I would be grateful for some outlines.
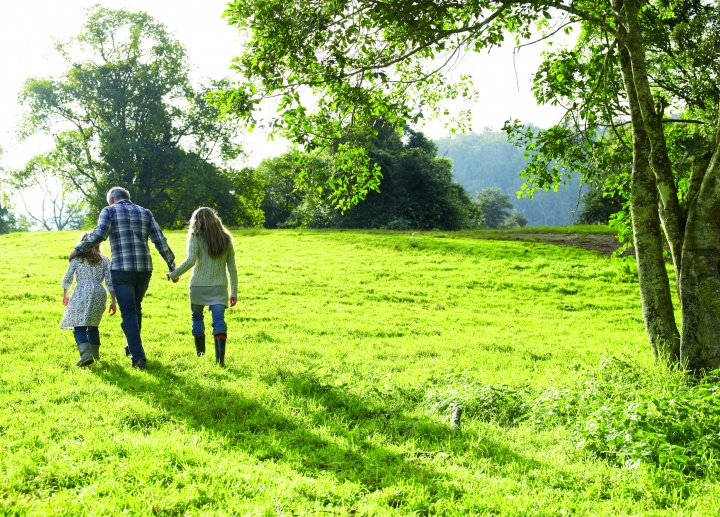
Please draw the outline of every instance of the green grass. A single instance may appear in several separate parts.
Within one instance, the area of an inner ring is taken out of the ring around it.
[[[153,250],[156,268],[144,306],[143,334],[150,367],[144,372],[133,370],[124,355],[119,315],[102,320],[102,361],[85,370],[73,367],[77,354],[71,332],[58,329],[62,311],[60,282],[76,232],[11,234],[0,237],[0,301],[0,431],[1,515],[560,515],[716,515],[720,500],[716,473],[685,472],[645,460],[629,466],[602,451],[602,438],[583,446],[583,425],[601,419],[595,411],[614,400],[622,406],[635,392],[654,393],[678,377],[654,367],[640,317],[637,283],[630,280],[622,264],[590,251],[533,242],[488,240],[480,234],[254,230],[235,232],[240,288],[238,305],[227,313],[229,332],[226,370],[215,367],[212,356],[194,357],[185,276],[177,285],[166,281],[164,264]],[[456,403],[464,408],[461,433],[451,430],[448,416]],[[170,232],[167,237],[180,260],[184,255],[185,232]]]

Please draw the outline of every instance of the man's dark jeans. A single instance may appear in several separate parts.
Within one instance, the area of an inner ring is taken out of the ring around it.
[[[128,347],[134,364],[140,360],[146,360],[141,338],[142,314],[141,303],[150,282],[151,272],[133,272],[112,270],[111,276],[117,302],[122,318],[121,327],[125,335]]]

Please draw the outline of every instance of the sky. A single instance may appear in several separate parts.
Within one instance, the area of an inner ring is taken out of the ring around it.
[[[77,34],[84,19],[85,9],[97,3],[109,8],[146,12],[165,25],[185,47],[197,78],[234,78],[230,68],[232,58],[242,53],[236,28],[228,26],[222,15],[228,0],[0,0],[0,146],[4,151],[0,164],[7,169],[21,167],[32,155],[48,150],[51,143],[49,137],[38,137],[19,143],[14,133],[21,114],[17,96],[25,80],[30,77],[51,77],[63,72],[62,63],[52,60],[53,39],[63,40]],[[495,49],[490,53],[470,57],[452,73],[473,73],[475,85],[480,91],[480,101],[473,108],[472,130],[480,132],[487,126],[499,131],[507,118],[516,118],[545,127],[557,122],[563,113],[557,107],[537,107],[531,92],[531,77],[539,61],[540,44],[523,48],[514,58],[512,46]],[[248,152],[247,165],[255,166],[264,158],[279,155],[288,148],[288,143],[282,140],[268,141],[267,134],[256,132],[243,138]],[[431,138],[438,139],[449,135],[442,127],[442,123],[418,128]]]

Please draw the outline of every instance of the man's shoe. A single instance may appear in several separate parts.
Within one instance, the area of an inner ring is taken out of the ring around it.
[[[142,359],[138,359],[137,361],[133,361],[132,363],[132,367],[141,370],[146,370],[147,366],[146,365],[146,360]]]

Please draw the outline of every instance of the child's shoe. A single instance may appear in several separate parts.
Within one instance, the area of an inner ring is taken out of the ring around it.
[[[93,364],[94,360],[91,348],[92,345],[88,342],[82,342],[77,344],[78,349],[80,353],[80,358],[76,365],[76,366],[81,367],[85,367]]]

